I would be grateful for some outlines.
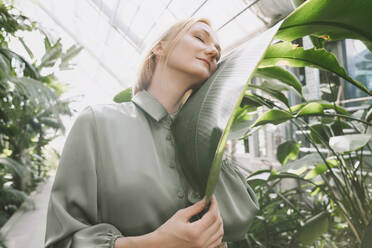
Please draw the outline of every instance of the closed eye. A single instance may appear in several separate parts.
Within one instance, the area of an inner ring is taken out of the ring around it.
[[[195,38],[196,38],[203,42],[204,44],[204,40],[199,37],[200,36],[195,36]]]

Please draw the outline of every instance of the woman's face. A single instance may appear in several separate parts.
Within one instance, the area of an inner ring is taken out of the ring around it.
[[[168,63],[168,67],[189,74],[194,79],[193,82],[197,81],[198,83],[204,81],[212,75],[217,70],[217,63],[220,57],[220,47],[218,43],[216,35],[210,26],[201,22],[197,22],[191,26],[190,30],[180,39],[169,58]]]

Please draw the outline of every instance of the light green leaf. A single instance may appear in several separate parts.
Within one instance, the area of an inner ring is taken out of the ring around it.
[[[317,176],[322,174],[328,170],[328,169],[327,165],[323,163],[324,164],[319,164],[315,166],[315,168],[309,171],[303,179],[310,180],[316,177]],[[326,159],[327,162],[331,169],[332,168],[338,166],[339,164],[338,160],[332,159]]]
[[[303,116],[314,115],[318,115],[323,113],[323,107],[320,103],[316,102],[311,102],[307,104],[297,113],[297,117]]]
[[[371,139],[372,135],[366,134],[350,134],[352,135],[347,135],[331,137],[329,141],[329,146],[330,144],[331,148],[340,153],[349,152],[359,149],[366,145],[369,141]]]
[[[125,102],[130,102],[132,98],[132,87],[130,87],[128,88],[123,91],[122,91],[116,95],[115,96],[113,100],[118,103]]]
[[[294,116],[289,113],[281,110],[273,109],[271,110],[270,110],[261,115],[251,127],[251,128],[269,123],[276,125],[280,124],[293,118],[293,117]]]

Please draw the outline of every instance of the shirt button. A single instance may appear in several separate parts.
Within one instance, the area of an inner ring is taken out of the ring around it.
[[[184,196],[184,192],[183,191],[179,191],[178,194],[177,194],[180,199],[182,199]]]
[[[169,141],[173,140],[172,139],[172,135],[171,134],[167,134],[166,139]]]
[[[173,162],[171,163],[170,163],[169,167],[173,169],[174,167],[175,169],[175,163]]]

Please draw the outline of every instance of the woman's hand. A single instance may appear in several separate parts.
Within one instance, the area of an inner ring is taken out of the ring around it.
[[[202,211],[205,207],[205,197],[200,201],[189,207],[177,211],[170,219],[153,232],[161,242],[161,247],[167,248],[171,248],[175,247],[180,248],[214,248],[221,244],[224,232],[223,229],[223,222],[218,208],[217,201],[214,195],[212,195],[210,207],[209,208],[202,218],[194,222],[190,222],[191,217]]]

